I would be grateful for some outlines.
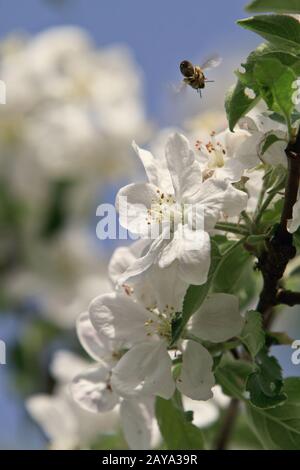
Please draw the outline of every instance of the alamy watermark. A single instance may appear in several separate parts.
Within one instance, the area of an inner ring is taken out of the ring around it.
[[[296,341],[295,339],[291,345],[291,348],[296,350],[292,353],[291,358],[291,362],[295,365],[300,365],[300,341],[298,338]]]
[[[96,227],[96,235],[101,240],[126,240],[128,239],[135,240],[139,238],[155,240],[159,237],[164,240],[178,239],[189,243],[183,243],[187,251],[201,249],[202,243],[205,239],[204,221],[205,209],[203,205],[199,203],[193,204],[179,204],[173,201],[165,205],[154,203],[148,208],[142,204],[128,204],[126,196],[119,198],[118,207],[120,216],[118,217],[115,206],[111,204],[102,204],[97,207],[96,214],[100,219]]]
[[[6,345],[4,341],[2,340],[0,340],[0,365],[5,365],[6,363]]]

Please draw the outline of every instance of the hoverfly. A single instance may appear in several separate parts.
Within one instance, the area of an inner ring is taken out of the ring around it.
[[[197,65],[193,65],[189,60],[185,60],[180,63],[180,70],[184,78],[182,83],[185,85],[189,85],[198,92],[202,97],[201,91],[205,86],[206,83],[213,82],[213,80],[207,80],[203,70],[207,70],[216,67],[221,63],[222,59],[218,56],[213,56],[204,62],[201,66]]]

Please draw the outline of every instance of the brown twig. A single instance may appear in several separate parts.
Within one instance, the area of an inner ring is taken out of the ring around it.
[[[299,305],[300,303],[300,292],[295,292],[288,290],[283,289],[279,289],[277,293],[277,295],[276,299],[278,304],[282,304],[290,306]]]
[[[285,152],[288,160],[288,175],[286,183],[284,204],[279,225],[270,239],[266,240],[266,249],[261,255],[258,260],[258,265],[263,277],[263,287],[258,304],[257,309],[263,316],[265,329],[269,329],[274,316],[274,307],[280,303],[290,305],[294,305],[300,303],[300,293],[290,292],[279,288],[279,284],[288,263],[295,256],[296,251],[293,245],[293,236],[288,232],[287,228],[288,220],[292,218],[293,207],[298,197],[300,173],[300,127],[295,141],[288,144]],[[215,449],[219,450],[226,449],[232,433],[239,409],[239,399],[232,398],[219,433],[216,439]]]
[[[214,448],[217,450],[225,450],[232,434],[235,422],[238,414],[239,408],[239,400],[235,398],[232,398],[223,421],[221,429],[216,439],[215,446]]]
[[[293,207],[297,199],[299,187],[300,169],[300,128],[294,142],[290,142],[285,150],[288,163],[288,173],[285,191],[284,205],[281,216],[280,223],[272,237],[266,241],[266,249],[258,259],[258,267],[262,274],[264,282],[257,309],[264,317],[264,323],[265,327],[269,326],[274,309],[274,306],[278,304],[278,298],[279,282],[283,275],[288,262],[295,256],[296,250],[293,244],[293,236],[288,232],[287,227],[288,222],[292,217]]]

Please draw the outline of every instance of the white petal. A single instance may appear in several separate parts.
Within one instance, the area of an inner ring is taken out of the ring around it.
[[[149,151],[142,149],[133,141],[133,147],[142,162],[146,172],[149,182],[150,183],[158,187],[163,191],[169,190],[171,183],[170,176],[166,167],[166,162],[163,156],[154,155]]]
[[[104,360],[110,350],[110,344],[106,337],[102,336],[102,337],[97,333],[94,327],[91,322],[90,317],[88,312],[83,312],[79,317],[76,324],[77,330],[77,335],[79,339],[81,344],[85,350],[95,361],[99,361]]]
[[[186,225],[183,231],[178,254],[178,273],[182,280],[189,284],[200,285],[204,284],[207,280],[210,264],[210,236],[204,231],[198,231],[190,230]]]
[[[218,408],[212,399],[205,401],[199,401],[193,400],[187,397],[183,396],[183,400],[184,410],[193,412],[193,424],[200,428],[204,428],[207,427],[217,420],[219,415],[219,411]]]
[[[51,447],[57,449],[73,449],[78,443],[78,424],[75,416],[68,402],[61,397],[40,394],[40,395],[33,396],[26,400],[26,408],[35,421],[39,424],[51,442]]]
[[[288,144],[285,131],[276,131],[273,130],[261,135],[257,146],[258,155],[262,161],[271,165],[282,165],[283,167],[287,167],[287,160],[285,150]],[[275,136],[279,139],[267,148],[268,149],[262,154],[265,143],[269,136]]]
[[[108,266],[108,270],[109,276],[115,286],[118,283],[119,279],[130,266],[135,262],[137,258],[143,256],[144,250],[147,250],[149,242],[148,240],[141,239],[131,244],[130,246],[118,247],[113,253]]]
[[[158,266],[154,266],[149,273],[149,280],[155,293],[158,310],[163,311],[168,310],[172,307],[174,312],[181,312],[184,298],[189,284],[183,281],[179,276],[177,263],[173,263],[170,267],[161,270]]]
[[[169,169],[173,184],[177,202],[182,202],[187,201],[197,192],[202,179],[201,171],[199,163],[195,160],[195,156],[187,139],[181,134],[176,133],[168,139],[166,146],[166,157],[168,168]]]
[[[160,236],[153,240],[150,240],[149,248],[145,255],[141,257],[136,259],[136,260],[125,272],[119,279],[119,282],[121,285],[126,283],[130,279],[140,275],[148,270],[157,260],[164,246],[168,244],[169,240],[165,239],[164,231]]]
[[[220,216],[221,211],[223,210],[224,202],[224,197],[227,189],[230,183],[217,179],[213,178],[209,178],[202,183],[199,187],[199,189],[194,198],[190,200],[190,204],[197,204],[197,211],[202,207],[202,211],[204,215],[205,230],[211,230],[214,226]]]
[[[208,351],[201,345],[193,341],[188,341],[186,349],[183,354],[182,367],[181,372],[176,384],[178,389],[185,395],[195,400],[209,400],[213,395],[211,390],[215,383],[214,376],[212,372],[213,362],[212,358]]]
[[[145,322],[151,317],[151,313],[147,311],[144,307],[134,301],[127,295],[113,293],[100,296],[93,300],[89,307],[89,312],[91,321],[98,334],[103,335],[112,340],[122,341],[135,343],[147,339],[147,333],[145,327]]]
[[[118,396],[114,393],[110,386],[110,369],[103,364],[89,369],[84,373],[81,374],[74,378],[70,387],[73,398],[81,407],[88,411],[95,412],[104,412],[113,409],[119,400]]]
[[[230,183],[224,193],[223,200],[223,207],[222,209],[225,214],[230,217],[233,216],[238,215],[246,208],[248,199],[248,195],[246,193],[235,188],[234,188]]]
[[[121,422],[125,439],[128,444],[130,449],[137,450],[144,450],[151,449],[151,440],[153,416],[151,414],[148,406],[144,403],[135,399],[134,400],[125,399],[121,402],[120,411]]]
[[[172,362],[167,351],[165,341],[158,341],[139,344],[130,349],[121,359],[113,370],[112,377],[112,384],[114,389],[121,395],[129,397],[141,393],[146,396],[157,395],[162,397],[168,399],[173,395],[175,387],[171,372]]]
[[[209,295],[198,312],[193,315],[191,323],[191,332],[202,339],[216,343],[228,340],[229,339],[240,334],[244,323],[243,317],[239,314],[239,302],[237,297],[233,295],[220,293]]]
[[[155,186],[147,183],[141,183],[137,184],[130,184],[120,189],[116,197],[116,207],[119,212],[119,219],[122,226],[134,234],[145,236],[149,233],[148,215],[147,210],[151,208],[151,205],[159,202],[157,190],[159,189]]]
[[[83,359],[79,356],[69,351],[65,350],[58,350],[54,355],[53,359],[50,366],[51,374],[60,384],[68,384],[76,375],[85,370],[89,363]]]

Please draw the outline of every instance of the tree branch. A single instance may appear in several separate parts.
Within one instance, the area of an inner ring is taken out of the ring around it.
[[[288,174],[286,183],[284,205],[281,216],[280,224],[276,229],[272,237],[266,241],[266,249],[258,259],[258,267],[262,274],[264,283],[257,308],[265,318],[265,328],[270,323],[273,307],[278,304],[278,297],[279,282],[283,275],[288,262],[295,256],[296,250],[293,244],[293,236],[288,232],[287,227],[288,220],[292,218],[293,207],[297,199],[299,187],[300,169],[300,127],[295,142],[290,142],[285,150],[288,163]]]
[[[276,300],[278,304],[282,304],[290,306],[299,305],[300,303],[300,292],[295,292],[283,289],[279,289],[277,293],[277,295]]]
[[[235,398],[232,398],[223,421],[219,434],[217,436],[214,449],[219,450],[225,450],[230,439],[238,413],[239,409],[239,400]]]

